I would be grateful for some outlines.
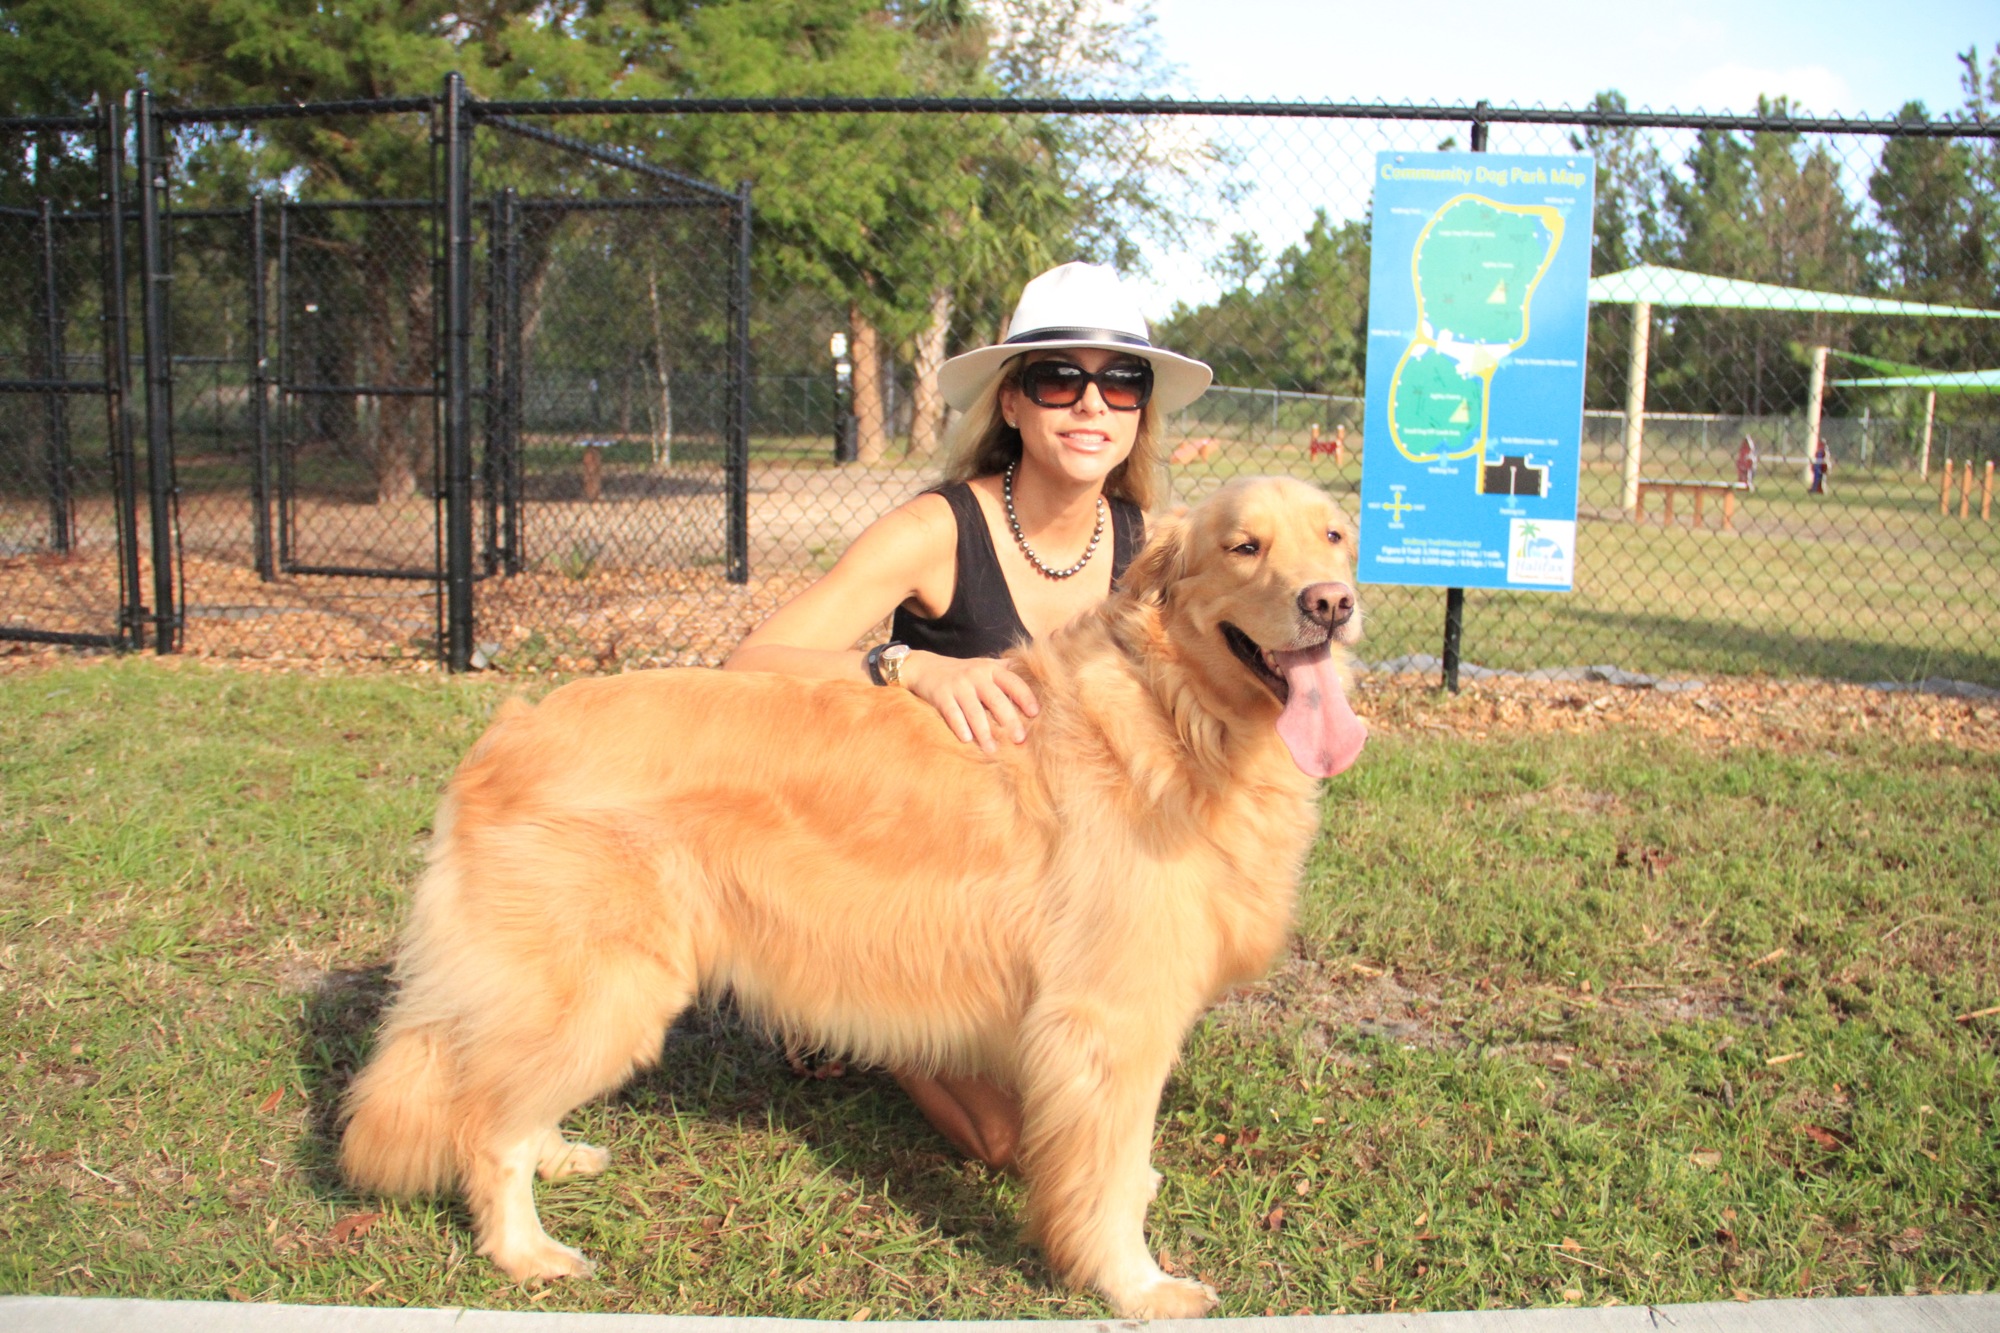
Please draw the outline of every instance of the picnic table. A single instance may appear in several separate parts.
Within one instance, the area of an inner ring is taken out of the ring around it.
[[[1715,480],[1693,479],[1640,478],[1634,512],[1635,520],[1644,521],[1646,498],[1649,491],[1660,493],[1663,499],[1662,514],[1663,525],[1670,525],[1674,522],[1675,494],[1692,494],[1694,507],[1693,524],[1700,527],[1703,523],[1704,498],[1711,492],[1721,493],[1723,500],[1720,527],[1732,530],[1736,492],[1749,490],[1744,483]]]

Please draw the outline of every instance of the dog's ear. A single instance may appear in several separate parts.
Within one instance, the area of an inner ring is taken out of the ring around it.
[[[1124,573],[1121,587],[1140,602],[1164,603],[1168,588],[1186,573],[1187,508],[1182,506],[1152,519],[1146,544]]]

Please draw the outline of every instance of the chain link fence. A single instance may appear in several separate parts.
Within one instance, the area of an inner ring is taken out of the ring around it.
[[[115,119],[47,117],[0,130],[5,167],[0,179],[0,286],[12,299],[0,303],[0,642],[41,641],[100,647],[137,646],[141,563],[136,456],[126,406],[128,356],[123,319],[125,233],[115,203],[119,173]]]
[[[1860,380],[2000,368],[2000,128],[1991,125],[1508,109],[984,101],[473,103],[453,80],[442,97],[324,107],[184,108],[0,123],[0,275],[19,296],[0,315],[0,638],[270,657],[410,657],[529,670],[717,662],[756,621],[827,569],[861,528],[936,480],[947,421],[934,376],[947,355],[996,339],[1022,281],[1077,257],[1119,263],[1151,296],[1157,341],[1213,363],[1218,387],[1166,423],[1168,493],[1193,500],[1237,473],[1295,473],[1355,506],[1361,469],[1373,158],[1478,143],[1492,154],[1591,152],[1598,164],[1594,274],[1651,265],[1813,292],[1881,296],[1959,311],[1830,313],[1805,296],[1761,310],[1701,304],[1698,276],[1641,306],[1607,301],[1592,307],[1573,593],[1470,592],[1463,611],[1466,668],[1555,670],[1601,664],[1672,677],[1745,672],[1890,682],[1945,677],[2000,688],[2000,535],[1992,511],[2000,397]],[[1438,589],[1368,587],[1370,661],[1430,666],[1441,646],[1445,597]],[[1814,406],[1834,465],[1819,493],[1808,490]]]

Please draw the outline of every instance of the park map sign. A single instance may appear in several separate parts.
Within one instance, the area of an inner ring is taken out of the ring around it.
[[[1589,156],[1504,156],[1479,153],[1382,153],[1375,166],[1363,456],[1360,579],[1404,585],[1568,590],[1573,584],[1594,171]]]

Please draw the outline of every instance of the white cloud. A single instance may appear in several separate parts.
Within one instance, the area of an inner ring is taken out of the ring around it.
[[[1730,63],[1710,68],[1684,84],[1676,105],[1683,110],[1754,112],[1760,95],[1789,97],[1795,109],[1823,114],[1854,114],[1855,99],[1847,79],[1822,65],[1796,66],[1782,69]]]

